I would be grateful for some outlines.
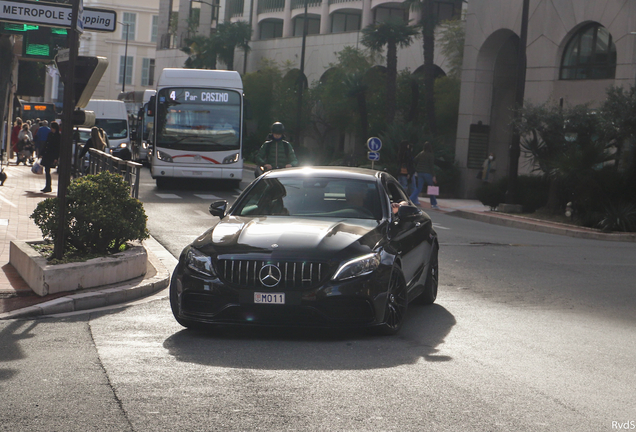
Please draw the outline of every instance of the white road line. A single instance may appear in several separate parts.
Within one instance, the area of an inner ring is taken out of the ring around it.
[[[220,200],[221,198],[215,195],[207,194],[195,194],[193,195],[204,200]]]
[[[181,199],[181,197],[175,194],[160,194],[156,193],[158,194],[154,194],[160,198],[165,199]]]
[[[433,222],[433,227],[439,229],[446,230],[450,230],[450,228],[444,227],[438,224],[434,223]]]

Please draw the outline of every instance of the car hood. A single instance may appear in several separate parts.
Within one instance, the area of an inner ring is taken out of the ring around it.
[[[196,240],[192,245],[208,255],[252,255],[309,259],[314,258],[327,259],[338,258],[338,253],[347,249],[352,249],[359,253],[368,253],[373,250],[382,238],[381,234],[384,224],[374,220],[350,219],[343,220],[323,218],[318,219],[295,218],[275,216],[250,218],[229,216]]]

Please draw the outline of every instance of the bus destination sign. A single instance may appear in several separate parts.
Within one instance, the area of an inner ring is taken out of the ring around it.
[[[173,101],[181,103],[187,103],[204,104],[208,103],[236,105],[240,104],[240,95],[236,92],[217,89],[184,88],[183,88],[181,89],[169,89],[168,98]],[[165,103],[161,96],[158,102]]]

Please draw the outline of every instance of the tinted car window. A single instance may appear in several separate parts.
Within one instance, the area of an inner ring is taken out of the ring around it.
[[[247,194],[232,214],[243,216],[261,216],[266,215],[347,218],[374,219],[379,220],[382,216],[379,193],[375,181],[343,179],[308,178],[304,177],[292,178],[265,178],[258,182]]]

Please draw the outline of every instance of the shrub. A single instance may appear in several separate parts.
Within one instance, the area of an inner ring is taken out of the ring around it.
[[[81,253],[92,252],[105,253],[109,251],[118,251],[127,241],[142,240],[148,237],[146,226],[147,219],[141,202],[129,196],[129,186],[120,175],[104,172],[97,175],[88,175],[72,182],[67,191],[67,209],[64,245],[71,246]],[[31,217],[42,232],[43,237],[55,241],[59,224],[58,197],[45,199],[38,204]]]
[[[484,205],[489,206],[493,211],[500,203],[505,202],[505,195],[507,188],[507,178],[502,178],[493,183],[483,183],[476,189],[475,193],[478,200]]]
[[[522,211],[525,213],[533,213],[539,208],[544,207],[547,203],[549,191],[549,183],[544,176],[524,175],[518,177],[518,195],[517,200],[522,206]]]
[[[615,204],[611,204],[606,207],[603,217],[598,224],[598,227],[605,232],[617,231],[626,232],[636,232],[636,205],[628,202],[620,202]]]

